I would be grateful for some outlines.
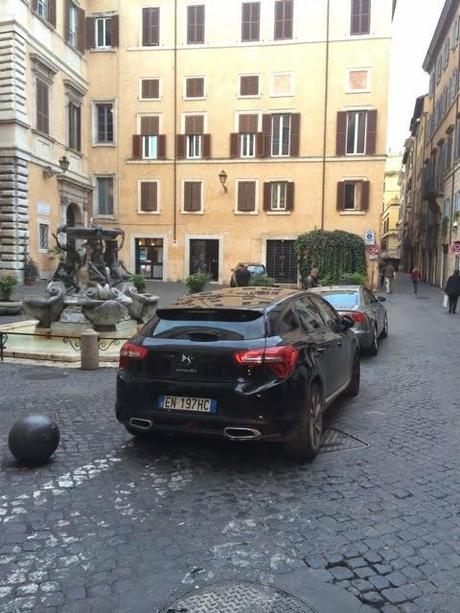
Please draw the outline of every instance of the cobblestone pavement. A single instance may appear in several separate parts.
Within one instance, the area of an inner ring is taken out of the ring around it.
[[[459,613],[460,607],[460,485],[458,362],[459,353],[460,315],[450,317],[441,306],[441,292],[422,285],[419,299],[409,293],[409,282],[403,279],[389,300],[390,337],[382,343],[378,358],[363,358],[362,393],[354,400],[341,401],[328,417],[328,425],[353,447],[336,453],[322,453],[313,464],[300,467],[289,463],[281,453],[269,446],[236,446],[232,444],[167,438],[148,443],[135,442],[114,419],[114,369],[92,372],[0,363],[0,611],[110,612],[115,611],[153,612],[165,605],[169,594],[189,591],[196,585],[226,579],[269,583],[292,577],[298,586],[335,584],[345,596],[356,598],[356,611]],[[63,434],[55,460],[40,469],[18,468],[7,451],[7,432],[16,417],[38,410],[55,416]]]

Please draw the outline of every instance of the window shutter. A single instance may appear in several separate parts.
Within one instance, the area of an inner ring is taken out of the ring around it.
[[[186,78],[186,98],[195,98],[199,97],[200,98],[204,96],[204,78]]]
[[[203,134],[204,130],[204,119],[203,115],[190,115],[185,117],[185,134]]]
[[[86,49],[91,49],[95,47],[95,18],[89,16],[86,20],[85,34],[86,44]]]
[[[286,205],[286,210],[291,212],[294,208],[295,182],[288,182],[287,184]]]
[[[239,134],[252,134],[257,133],[258,123],[258,114],[248,114],[244,113],[239,115]]]
[[[271,210],[271,183],[267,182],[265,184],[264,182],[263,193],[263,208],[266,212],[267,211]]]
[[[250,18],[251,8],[249,3],[242,3],[242,29],[241,38],[242,42],[250,40]]]
[[[291,131],[290,154],[292,156],[299,156],[300,140],[300,113],[291,113]]]
[[[259,94],[259,75],[252,75],[250,76],[240,76],[240,96],[255,96]]]
[[[240,181],[238,184],[238,202],[237,207],[238,211],[243,212],[251,212],[255,210],[255,193],[256,183],[253,181]]]
[[[158,136],[158,159],[164,160],[166,157],[166,135],[162,134],[161,134],[159,135]]]
[[[239,156],[239,141],[240,135],[237,133],[231,133],[230,136],[230,158],[238,158]]]
[[[275,21],[274,36],[275,40],[283,38],[283,9],[282,2],[279,0],[275,1]]]
[[[141,159],[142,155],[142,136],[140,135],[133,135],[133,158],[136,159]]]
[[[346,141],[346,135],[347,113],[345,112],[337,112],[337,121],[336,144],[336,155],[341,156],[345,155]]]
[[[211,135],[209,134],[203,134],[202,139],[203,139],[202,148],[203,153],[202,157],[205,159],[209,159],[211,156]]]
[[[185,158],[186,150],[186,136],[182,134],[180,134],[176,136],[176,158],[179,159],[183,159]]]
[[[56,0],[49,0],[48,9],[48,20],[50,24],[54,27],[56,27]],[[36,6],[36,1],[35,4]]]
[[[184,198],[183,205],[184,211],[189,211],[193,210],[192,207],[192,186],[191,182],[184,182]]]
[[[261,131],[256,134],[256,155],[259,159],[264,157],[264,135]]]
[[[141,135],[157,135],[159,132],[159,116],[143,116],[141,117],[140,130]]]
[[[148,7],[142,9],[142,46],[159,46],[159,7]]]
[[[111,17],[112,38],[112,42],[111,47],[115,48],[119,46],[119,15],[115,15]]]
[[[36,97],[37,129],[45,133],[49,134],[49,92],[47,84],[37,79],[36,84]]]
[[[366,152],[369,155],[373,155],[376,151],[376,141],[377,119],[377,110],[372,110],[367,112],[367,129]]]
[[[66,42],[69,42],[70,38],[70,31],[69,19],[71,3],[71,0],[65,0],[64,19],[64,37]]]
[[[338,211],[343,211],[344,209],[345,186],[345,185],[346,184],[342,181],[337,183],[337,200],[336,207]]]
[[[272,115],[267,114],[262,116],[262,128],[264,139],[263,157],[269,157],[271,147]]]
[[[190,212],[195,212],[201,210],[201,183],[194,181],[186,181],[184,184],[184,210]]]
[[[141,210],[147,212],[157,211],[157,182],[141,182]]]
[[[80,53],[84,53],[85,47],[85,13],[83,9],[77,8],[78,29],[77,34],[77,49]]]
[[[38,9],[38,4],[37,0],[32,0],[32,11],[35,13],[37,13]]]
[[[205,10],[204,4],[197,7],[197,28],[196,33],[197,43],[204,43]]]
[[[370,182],[368,181],[363,181],[361,184],[361,205],[360,210],[364,211],[368,211],[369,207],[370,187]]]

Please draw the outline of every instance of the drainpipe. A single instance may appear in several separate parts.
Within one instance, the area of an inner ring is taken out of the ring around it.
[[[173,154],[173,208],[174,206],[173,215],[173,243],[175,244],[177,240],[177,0],[174,0],[174,45],[173,60],[174,64],[173,75],[174,80],[173,89],[174,90],[173,97]]]
[[[323,133],[323,144],[322,167],[322,185],[321,208],[321,230],[324,230],[325,202],[326,172],[327,135],[327,122],[328,100],[329,61],[329,48],[330,26],[330,0],[327,0],[326,27],[326,40],[325,63],[325,77],[324,100],[324,110]]]

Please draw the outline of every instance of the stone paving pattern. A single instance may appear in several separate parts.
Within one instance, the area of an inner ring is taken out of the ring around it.
[[[410,294],[409,282],[403,277],[389,301],[390,337],[382,343],[378,358],[363,358],[362,392],[357,399],[340,401],[328,416],[328,424],[369,443],[370,447],[320,455],[312,465],[291,465],[275,447],[161,438],[148,442],[135,442],[114,419],[114,369],[90,372],[5,363],[0,366],[0,612],[31,610],[69,612],[156,611],[165,605],[162,586],[173,578],[174,587],[188,592],[199,578],[211,581],[222,577],[268,583],[291,573],[334,584],[358,597],[357,611],[458,613],[460,609],[460,470],[458,374],[460,316],[447,316],[440,291],[422,285],[419,299]],[[7,432],[16,418],[35,411],[54,415],[61,429],[62,440],[54,461],[39,469],[18,468],[7,450]]]

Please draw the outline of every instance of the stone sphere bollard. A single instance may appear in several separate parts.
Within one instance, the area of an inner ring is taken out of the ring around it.
[[[58,426],[51,418],[41,415],[30,415],[15,422],[9,433],[8,443],[11,453],[22,463],[29,465],[35,465],[43,463],[54,453],[58,446],[60,438],[60,434]]]

